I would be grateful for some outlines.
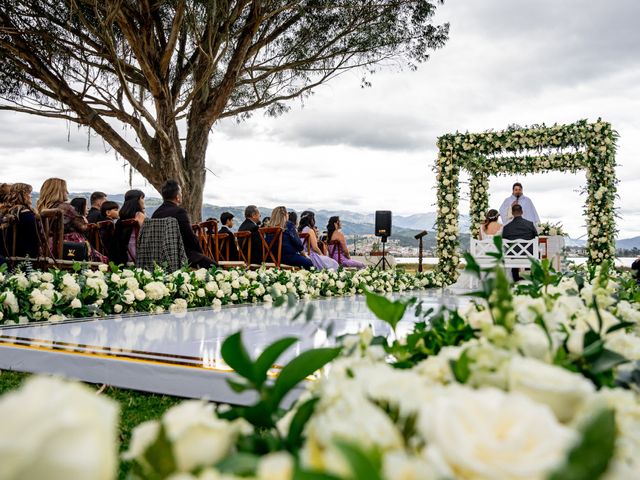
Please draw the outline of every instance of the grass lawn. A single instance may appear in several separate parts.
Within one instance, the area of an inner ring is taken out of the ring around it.
[[[120,421],[119,430],[120,452],[127,450],[133,428],[144,421],[160,418],[165,411],[172,406],[184,400],[181,398],[147,393],[110,387],[106,387],[100,394],[111,398],[120,404]],[[0,372],[0,395],[18,388],[24,379],[31,374],[4,370]],[[125,479],[129,468],[128,463],[120,463],[119,479]],[[100,386],[92,384],[86,384],[97,390]]]

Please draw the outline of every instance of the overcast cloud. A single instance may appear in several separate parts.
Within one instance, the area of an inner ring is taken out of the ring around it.
[[[570,123],[582,118],[608,120],[620,134],[618,156],[620,237],[640,236],[640,203],[637,196],[640,186],[640,55],[640,30],[636,26],[640,13],[640,2],[633,0],[594,1],[590,0],[539,1],[511,0],[446,0],[436,20],[451,22],[450,41],[416,72],[387,69],[372,76],[373,88],[360,88],[361,71],[347,74],[320,88],[301,105],[292,101],[290,112],[278,118],[266,118],[259,112],[241,125],[231,120],[219,123],[211,137],[207,166],[211,170],[205,191],[205,201],[219,205],[241,205],[251,203],[272,206],[282,203],[292,208],[347,209],[368,213],[376,209],[391,209],[399,215],[435,211],[434,167],[437,136],[455,131],[501,129],[511,124]],[[1,181],[27,181],[37,189],[47,176],[67,177],[71,190],[121,192],[128,188],[129,173],[97,137],[91,139],[92,150],[87,151],[87,134],[66,123],[2,112],[0,137]],[[544,220],[562,221],[574,238],[585,234],[582,206],[584,199],[578,192],[585,182],[584,174],[553,174],[494,178],[491,183],[491,205],[499,205],[516,179],[522,181]],[[136,174],[132,184],[152,192]]]

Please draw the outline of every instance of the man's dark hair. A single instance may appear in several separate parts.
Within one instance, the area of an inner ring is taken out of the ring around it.
[[[234,218],[234,216],[232,213],[228,212],[223,212],[220,217],[220,220],[222,225],[226,225],[227,221],[230,219]]]
[[[90,204],[93,206],[94,203],[107,197],[107,194],[103,192],[98,191],[91,193],[90,200]]]
[[[170,200],[174,200],[178,195],[180,191],[180,187],[179,183],[175,180],[167,180],[162,187],[161,192],[162,197],[164,201]]]
[[[517,204],[512,206],[512,214],[515,216],[520,216],[523,214],[523,210],[521,205]]]
[[[105,201],[100,208],[101,214],[104,217],[106,217],[106,213],[111,210],[115,209],[119,209],[119,204],[113,201]]]
[[[245,208],[244,215],[247,219],[254,215],[258,210],[257,206],[253,205],[250,205]]]
[[[519,186],[522,190],[523,187],[521,183],[519,182],[515,182],[512,187],[512,191],[515,187]]]
[[[290,211],[288,214],[288,218],[289,222],[290,222],[297,226],[298,221],[298,217],[296,212],[294,211]]]

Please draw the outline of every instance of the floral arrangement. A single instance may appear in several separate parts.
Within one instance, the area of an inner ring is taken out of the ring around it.
[[[269,346],[253,360],[243,345],[241,334],[234,334],[223,343],[221,354],[238,375],[229,383],[237,392],[255,392],[256,403],[247,407],[216,406],[189,400],[167,411],[161,419],[138,425],[123,460],[132,462],[133,478],[286,480],[295,478],[446,479],[508,478],[513,479],[636,479],[640,472],[640,289],[627,274],[610,270],[607,263],[562,274],[553,271],[545,261],[533,263],[529,282],[512,289],[500,269],[490,272],[479,268],[472,258],[467,258],[468,270],[482,281],[472,304],[457,310],[425,311],[415,299],[394,301],[366,292],[368,306],[394,329],[411,308],[417,321],[407,337],[374,338],[371,329],[343,339],[341,347],[307,350],[283,367],[274,381],[268,381],[268,370],[297,339],[284,338]],[[11,436],[11,449],[0,449],[0,461],[17,476],[46,471],[48,478],[68,478],[71,471],[86,479],[114,478],[114,411],[74,385],[33,378],[20,390],[0,399],[0,420],[12,432],[32,431],[32,413],[49,419],[29,436]],[[107,445],[78,463],[78,454],[53,458],[47,454],[64,440],[66,449],[86,435],[100,436],[94,445]],[[282,400],[300,380],[330,364],[288,412],[281,408]]]
[[[431,272],[409,274],[399,269],[379,270],[372,267],[357,271],[340,270],[336,271],[290,271],[263,268],[258,270],[234,269],[230,270],[202,269],[195,271],[188,269],[168,273],[159,268],[151,272],[140,269],[124,269],[103,265],[98,271],[82,270],[71,272],[58,270],[42,271],[17,271],[11,274],[0,270],[0,324],[25,323],[35,321],[57,322],[68,318],[139,312],[161,313],[166,311],[179,312],[190,308],[211,306],[215,308],[228,304],[272,302],[274,295],[281,295],[288,292],[303,299],[357,294],[367,290],[383,293],[442,286],[444,282],[442,276]]]
[[[564,230],[564,228],[561,222],[552,223],[550,222],[541,222],[538,227],[538,231],[539,235],[548,236],[569,236]]]
[[[489,176],[540,173],[556,170],[574,172],[585,170],[587,179],[585,211],[588,227],[588,253],[590,262],[597,264],[614,257],[616,231],[614,205],[616,195],[615,158],[617,134],[608,123],[599,120],[593,124],[583,120],[567,125],[555,125],[548,127],[543,124],[524,127],[513,126],[503,131],[489,131],[482,133],[460,133],[444,135],[438,138],[439,157],[434,169],[437,176],[437,255],[440,261],[438,268],[447,278],[447,283],[454,283],[458,274],[459,246],[458,233],[459,175],[462,168],[470,173],[470,190],[471,236],[477,239],[479,226],[482,222],[489,207],[488,200]]]

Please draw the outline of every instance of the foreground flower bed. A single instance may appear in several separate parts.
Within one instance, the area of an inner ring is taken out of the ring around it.
[[[216,406],[198,401],[186,401],[170,409],[161,419],[138,425],[123,461],[131,462],[133,478],[185,480],[239,479],[548,479],[640,479],[640,291],[632,278],[605,267],[560,276],[543,264],[533,264],[531,282],[512,288],[500,270],[488,277],[470,261],[469,269],[483,280],[473,305],[457,310],[426,311],[414,299],[393,301],[367,292],[367,303],[377,316],[395,328],[408,309],[414,312],[416,324],[405,338],[375,339],[370,329],[342,340],[341,346],[305,351],[281,369],[275,381],[268,381],[269,368],[297,340],[285,337],[268,347],[254,360],[243,347],[241,333],[230,336],[222,345],[222,357],[238,374],[231,384],[236,391],[255,391],[257,402],[249,407]],[[0,463],[8,466],[9,478],[47,471],[47,478],[113,479],[117,462],[113,404],[74,384],[35,377],[23,389],[0,398]],[[299,381],[320,368],[323,372],[289,412],[281,409],[281,400]],[[97,448],[87,448],[82,463],[73,455],[53,458],[52,447],[71,453],[83,443]],[[35,417],[43,428],[32,429]]]
[[[167,311],[177,312],[196,307],[217,307],[228,304],[272,302],[274,297],[289,293],[303,299],[357,294],[366,290],[384,293],[442,286],[441,279],[434,273],[409,274],[397,269],[383,270],[372,268],[356,271],[288,271],[264,268],[253,272],[242,269],[226,270],[184,270],[168,273],[159,268],[152,272],[139,269],[121,269],[104,265],[99,271],[81,270],[75,273],[61,270],[17,272],[11,274],[0,270],[0,324],[26,323],[33,321],[59,321],[69,318],[136,312],[161,313]]]

